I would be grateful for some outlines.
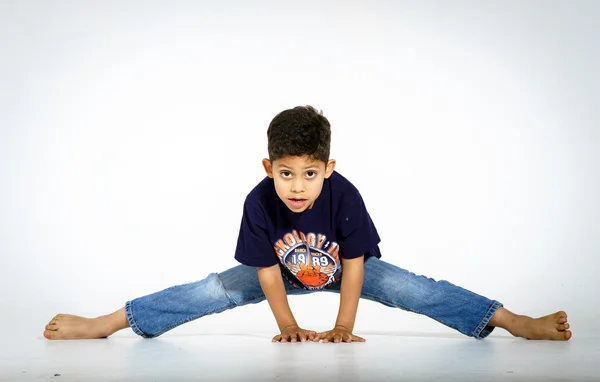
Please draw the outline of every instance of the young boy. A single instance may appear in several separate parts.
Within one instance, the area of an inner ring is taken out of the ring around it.
[[[44,336],[49,339],[103,338],[129,326],[142,337],[156,337],[179,325],[201,317],[250,303],[258,303],[266,298],[280,330],[272,341],[291,342],[301,341],[346,342],[365,340],[352,332],[360,296],[390,306],[426,315],[468,336],[480,339],[490,334],[495,327],[502,327],[515,336],[531,339],[568,340],[572,337],[566,313],[562,311],[536,319],[512,313],[499,303],[449,283],[416,275],[382,260],[378,245],[380,239],[359,192],[348,180],[334,170],[336,162],[329,158],[330,144],[330,124],[323,115],[310,106],[284,110],[272,120],[267,131],[269,158],[262,161],[267,176],[248,195],[245,201],[235,257],[241,264],[224,272],[211,274],[203,280],[173,287],[127,302],[124,307],[111,314],[92,319],[76,316],[59,314],[45,327]],[[305,294],[320,290],[338,292],[340,296],[339,312],[332,330],[320,333],[299,327],[288,305],[287,295]]]

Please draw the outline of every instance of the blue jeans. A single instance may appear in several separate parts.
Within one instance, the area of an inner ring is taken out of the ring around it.
[[[494,328],[488,325],[489,320],[502,304],[469,291],[445,281],[438,281],[412,273],[374,257],[365,260],[364,269],[364,279],[361,297],[388,306],[425,315],[468,336],[481,339],[490,334]],[[258,280],[257,268],[239,265],[221,273],[212,273],[202,280],[172,287],[158,292],[126,302],[126,315],[132,330],[138,335],[148,338],[158,336],[182,324],[210,314],[217,313],[250,303],[257,303],[266,299]],[[295,287],[283,277],[284,284],[288,295],[298,295],[318,292]],[[340,293],[340,282],[328,286],[322,290]]]

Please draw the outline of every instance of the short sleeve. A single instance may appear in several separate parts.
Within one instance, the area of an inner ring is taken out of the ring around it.
[[[235,254],[235,259],[244,265],[256,267],[268,267],[277,264],[278,260],[273,247],[270,243],[267,230],[265,214],[260,204],[256,201],[246,199],[244,206],[243,213]]]
[[[363,255],[373,255],[380,257],[378,245],[380,241],[380,238],[372,220],[367,210],[361,195],[357,192],[353,199],[346,202],[339,216],[339,230],[338,243],[340,246],[340,256],[346,259],[350,259],[359,257]]]

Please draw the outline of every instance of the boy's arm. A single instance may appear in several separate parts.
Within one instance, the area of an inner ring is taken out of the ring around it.
[[[352,334],[353,330],[364,278],[364,255],[353,259],[342,259],[343,276],[341,280],[340,297],[340,305],[336,323],[334,329],[323,333],[319,333],[316,340],[323,339],[324,342],[350,342],[354,341],[365,342],[363,338]]]
[[[341,281],[340,300],[340,305],[338,315],[336,322],[336,326],[342,326],[352,331],[354,327],[356,315],[364,278],[364,256],[352,259],[342,259],[343,276]]]
[[[316,332],[299,328],[288,303],[287,297],[280,269],[278,264],[270,267],[258,267],[258,274],[259,282],[274,315],[281,334],[274,336],[273,341],[287,342],[289,340],[292,342],[301,341],[312,340],[316,337]]]

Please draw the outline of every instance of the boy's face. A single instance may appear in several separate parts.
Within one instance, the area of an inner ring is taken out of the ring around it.
[[[274,183],[277,195],[291,211],[298,213],[306,210],[312,208],[316,199],[319,197],[325,179],[330,177],[335,167],[335,160],[329,160],[328,163],[318,160],[314,160],[307,156],[293,156],[277,159],[272,162],[267,159],[263,159],[263,165],[268,176],[274,179]]]

